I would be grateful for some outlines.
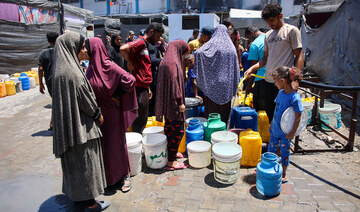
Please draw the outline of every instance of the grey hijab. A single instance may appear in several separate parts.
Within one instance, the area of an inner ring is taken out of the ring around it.
[[[54,70],[52,106],[53,106],[53,123],[54,127],[53,144],[53,151],[56,157],[59,157],[70,148],[79,145],[86,143],[89,140],[99,138],[101,137],[101,133],[94,118],[98,108],[93,90],[82,71],[80,65],[78,58],[78,54],[81,50],[84,39],[80,34],[72,32],[68,32],[58,38],[55,46],[53,70]]]

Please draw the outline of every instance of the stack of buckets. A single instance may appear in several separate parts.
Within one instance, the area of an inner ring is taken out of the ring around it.
[[[142,134],[143,136],[142,141],[145,158],[147,166],[152,169],[160,169],[166,166],[168,160],[167,151],[167,139],[164,134],[164,123],[156,121],[155,117],[149,117],[148,120],[147,127],[143,130]]]
[[[16,94],[16,91],[15,82],[11,80],[10,79],[9,75],[5,74],[1,74],[0,77],[0,98],[2,97],[14,95]]]

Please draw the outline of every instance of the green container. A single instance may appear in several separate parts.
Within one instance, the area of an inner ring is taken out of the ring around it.
[[[204,123],[204,138],[206,141],[211,142],[211,134],[218,131],[225,131],[226,129],[226,124],[223,122],[221,120],[220,114],[216,113],[210,113],[208,119],[206,123]]]

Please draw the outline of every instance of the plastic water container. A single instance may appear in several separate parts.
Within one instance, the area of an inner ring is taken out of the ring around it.
[[[312,112],[314,104],[312,102],[308,102],[304,101],[302,103],[304,109],[308,116],[308,123],[306,124],[310,124],[312,120]]]
[[[39,78],[37,73],[31,73],[27,75],[30,77],[36,78],[35,79],[36,86],[39,85]]]
[[[190,121],[190,120],[194,119],[198,119],[203,126],[207,121],[207,119],[203,117],[189,117],[191,118],[188,118],[185,120],[185,124],[188,125]]]
[[[0,80],[0,98],[5,97],[7,95],[6,91],[6,87],[4,81],[2,80]]]
[[[186,130],[184,127],[184,134],[181,140],[178,148],[178,152],[182,153],[186,152]]]
[[[154,127],[149,127],[144,129],[142,133],[143,137],[144,136],[151,134],[156,134],[160,133],[163,134],[164,132],[164,127],[158,126],[152,126]]]
[[[126,140],[129,158],[131,171],[130,174],[132,176],[136,175],[140,173],[142,169],[142,138],[143,138],[141,134],[133,132],[129,132],[125,134],[126,136]]]
[[[226,184],[231,184],[235,183],[238,179],[240,174],[240,161],[242,154],[242,149],[238,144],[226,142],[216,143],[218,144],[213,145],[212,150],[213,158],[214,176],[215,180],[221,183]]]
[[[260,133],[256,131],[253,131],[253,130],[249,128],[250,129],[245,130],[240,132],[239,139],[239,143],[240,145],[240,140],[242,137],[250,134],[254,134],[260,136]]]
[[[195,117],[200,116],[201,108],[202,101],[200,99],[193,97],[186,97],[185,100],[186,112],[185,110],[186,115],[186,118],[193,117]]]
[[[208,119],[206,123],[204,123],[204,137],[206,141],[210,142],[211,140],[211,134],[218,131],[225,131],[226,129],[226,125],[225,123],[221,121],[221,117],[220,114],[216,113],[210,113]]]
[[[14,95],[16,94],[16,90],[14,81],[9,81],[11,80],[7,81],[4,82],[6,87],[6,92],[8,96],[13,95]]]
[[[211,145],[209,142],[203,141],[193,141],[187,145],[188,155],[189,163],[192,167],[197,168],[203,168],[209,166],[211,163]]]
[[[16,73],[15,72],[14,77],[20,77],[20,73]]]
[[[260,111],[258,111],[258,131],[260,134],[262,141],[268,143],[270,139],[269,123],[269,119],[266,113],[266,111],[262,110]]]
[[[237,128],[246,129],[250,128],[255,131],[257,131],[258,127],[258,115],[255,109],[251,109],[250,107],[236,107],[232,109],[231,115],[230,128]]]
[[[202,125],[198,119],[191,119],[189,123],[189,125],[186,130],[186,144],[187,146],[190,142],[195,141],[203,140],[204,138],[204,130]]]
[[[273,153],[267,152],[261,155],[261,161],[257,166],[256,183],[256,187],[259,193],[266,196],[275,196],[279,194],[281,190],[282,182],[282,174],[283,170],[281,165],[277,162],[278,160],[278,156]]]
[[[30,85],[30,87],[31,89],[36,88],[36,79],[34,77],[29,77]]]
[[[142,142],[144,146],[145,156],[147,166],[152,169],[160,169],[166,166],[168,160],[167,143],[167,139],[165,135],[157,133],[158,134],[150,134],[143,137]]]
[[[0,80],[7,81],[9,81],[10,76],[7,74],[0,74]]]
[[[21,73],[19,79],[21,81],[22,85],[22,90],[29,90],[30,88],[30,82],[29,77],[25,74],[27,73]]]
[[[16,93],[19,93],[23,91],[22,86],[22,82],[21,81],[17,81],[16,83],[15,81],[15,85]]]
[[[147,124],[145,128],[156,126],[162,126],[162,127],[165,125],[163,124],[165,123],[156,121],[156,117],[154,116],[150,117],[148,117],[148,119]]]
[[[239,142],[241,147],[242,147],[243,153],[242,157],[240,161],[242,166],[244,166],[255,167],[261,160],[262,144],[262,140],[258,132],[251,131],[246,135],[241,137]]]
[[[227,142],[233,143],[237,144],[238,142],[238,137],[235,133],[228,131],[217,131],[219,132],[214,132],[211,136],[211,141],[212,145],[215,145],[216,143]]]
[[[320,119],[330,126],[336,129],[337,129],[341,127],[341,106],[342,105],[330,103],[332,104],[324,104],[324,107],[322,108],[319,107],[319,109]],[[321,125],[322,129],[327,131],[330,130],[329,128],[322,124]]]
[[[227,131],[235,133],[239,138],[241,132],[244,131],[245,131],[245,129],[241,129],[233,128],[234,129],[230,129]]]

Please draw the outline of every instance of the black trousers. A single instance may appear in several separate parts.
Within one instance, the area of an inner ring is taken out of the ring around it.
[[[214,102],[209,98],[205,96],[204,96],[205,114],[205,118],[208,118],[209,114],[212,113],[219,113],[221,117],[221,121],[225,122],[227,125],[228,120],[231,110],[231,100],[227,103],[223,105],[216,104],[215,102]]]
[[[138,104],[138,116],[134,121],[132,125],[132,131],[135,132],[142,133],[147,123],[148,116],[149,110],[149,93],[147,88],[136,87],[136,93]]]
[[[261,110],[265,110],[265,102],[266,96],[264,91],[265,85],[264,85],[266,81],[264,80],[258,80],[260,81],[256,81],[255,84],[254,88],[252,89],[253,93],[253,103],[254,107],[256,110],[257,111]]]
[[[272,121],[275,108],[276,105],[274,101],[276,98],[279,91],[277,87],[276,87],[274,83],[272,83],[266,82],[264,79],[264,85],[262,90],[260,91],[263,92],[264,92],[265,98],[265,110],[269,119],[270,123]]]

